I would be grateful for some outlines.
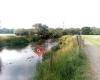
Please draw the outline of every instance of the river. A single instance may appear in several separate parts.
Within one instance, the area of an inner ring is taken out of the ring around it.
[[[14,34],[0,34],[0,36],[6,37],[7,36],[17,36]]]
[[[21,49],[10,49],[4,48],[4,49],[0,51],[0,59],[1,67],[0,71],[1,69],[0,76],[0,80],[31,80],[32,76],[35,75],[36,69],[36,65],[38,61],[41,61],[42,57],[43,56],[39,57],[34,51],[34,47],[36,46],[30,44],[30,45],[27,46]],[[51,47],[55,45],[55,43],[53,42],[49,43],[51,42],[48,42],[48,40],[42,45],[44,45],[46,49],[50,49]]]

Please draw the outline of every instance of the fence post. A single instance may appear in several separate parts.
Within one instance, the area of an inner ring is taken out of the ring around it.
[[[79,35],[77,35],[77,42],[79,49],[81,48],[80,44]]]

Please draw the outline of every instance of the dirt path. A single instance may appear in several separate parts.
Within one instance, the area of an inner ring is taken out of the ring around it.
[[[95,80],[100,80],[100,47],[98,47],[89,42],[85,41],[85,50],[88,57],[90,61],[91,66],[93,71],[93,73],[95,76],[94,75]]]

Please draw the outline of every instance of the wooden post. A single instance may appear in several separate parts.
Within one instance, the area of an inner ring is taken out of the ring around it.
[[[80,49],[80,44],[79,35],[77,35],[77,44]]]

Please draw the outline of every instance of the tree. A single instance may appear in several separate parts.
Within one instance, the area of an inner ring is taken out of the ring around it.
[[[88,35],[92,34],[92,31],[90,27],[84,27],[80,30],[82,30],[82,34]]]
[[[39,23],[36,24],[32,26],[35,27],[36,33],[36,34],[42,38],[43,39],[49,38],[48,37],[48,33],[49,35],[48,30],[48,26],[47,25],[43,25]]]

